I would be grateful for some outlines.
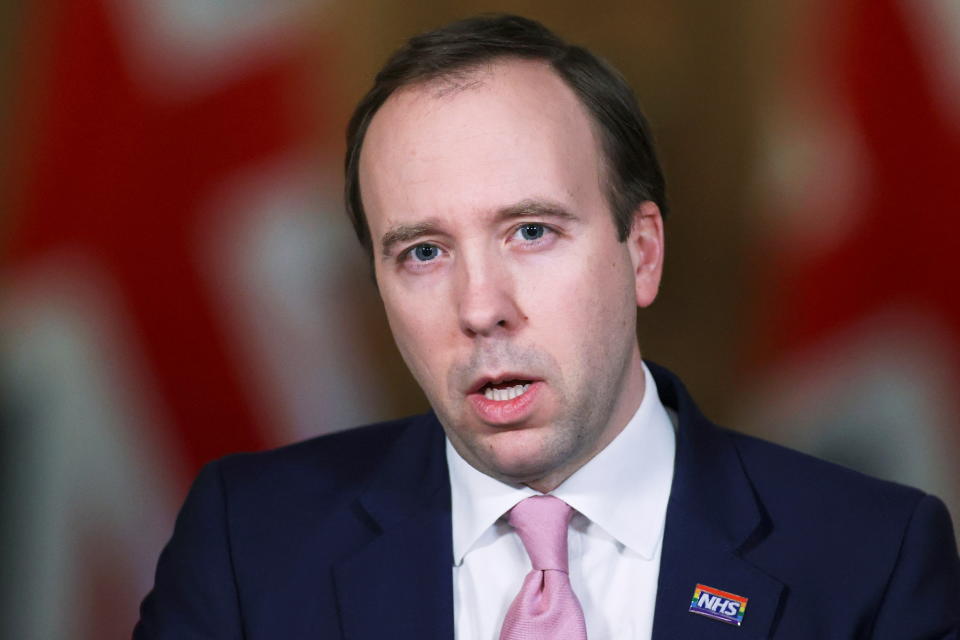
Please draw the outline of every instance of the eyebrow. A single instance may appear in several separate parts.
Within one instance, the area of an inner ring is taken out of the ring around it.
[[[433,221],[427,221],[408,225],[401,225],[388,230],[382,237],[381,242],[383,258],[386,259],[393,256],[393,249],[399,244],[405,244],[423,236],[436,234],[445,235],[440,229],[437,223]]]
[[[528,199],[504,207],[496,211],[494,218],[496,222],[529,217],[558,219],[568,221],[578,221],[578,217],[559,204],[543,200],[533,199]],[[399,225],[385,232],[381,239],[382,254],[384,259],[391,258],[395,247],[400,244],[405,244],[424,236],[429,235],[449,236],[434,219],[407,225]]]
[[[500,209],[494,218],[499,221],[527,217],[550,218],[571,221],[576,221],[580,219],[560,204],[543,200],[533,199],[527,199]]]

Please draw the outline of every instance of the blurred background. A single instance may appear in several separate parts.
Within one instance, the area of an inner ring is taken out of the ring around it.
[[[256,0],[8,0],[0,7],[0,503],[0,637],[41,640],[127,638],[188,485],[204,461],[236,451],[260,449],[375,420],[423,410],[427,405],[400,361],[341,203],[341,161],[345,121],[386,56],[412,34],[479,11],[511,11],[535,18],[614,62],[634,85],[658,139],[672,199],[665,282],[658,302],[639,316],[643,354],[679,372],[707,414],[725,424],[938,494],[960,515],[960,385],[960,179],[960,4],[950,0],[739,0],[419,2]]]

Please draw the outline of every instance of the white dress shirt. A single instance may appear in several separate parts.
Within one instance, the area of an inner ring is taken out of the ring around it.
[[[651,635],[666,509],[673,475],[675,435],[671,417],[660,401],[653,377],[645,366],[645,395],[637,411],[617,438],[551,493],[575,509],[568,538],[571,584],[583,607],[589,640],[649,639]],[[453,568],[455,633],[458,640],[498,640],[502,620],[532,565],[521,542],[503,516],[518,502],[539,492],[523,485],[509,485],[477,471],[456,452],[448,439],[446,449],[451,486],[454,564]]]

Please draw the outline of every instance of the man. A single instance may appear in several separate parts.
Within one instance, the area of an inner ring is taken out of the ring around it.
[[[413,39],[390,60],[355,113],[348,132],[347,199],[358,237],[370,253],[377,285],[399,350],[434,408],[430,414],[327,436],[272,452],[233,457],[208,465],[197,479],[159,564],[155,589],[144,602],[136,638],[592,638],[956,638],[960,627],[960,565],[948,515],[939,500],[718,428],[703,418],[673,374],[643,362],[635,336],[637,308],[654,302],[663,266],[664,185],[644,119],[621,76],[584,50],[567,45],[536,23],[509,15],[469,19]]]

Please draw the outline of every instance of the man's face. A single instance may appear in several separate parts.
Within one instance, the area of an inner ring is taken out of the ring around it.
[[[657,206],[645,202],[637,211],[628,241],[619,243],[604,190],[600,151],[589,116],[572,91],[545,63],[509,59],[478,70],[456,87],[441,82],[402,89],[389,98],[371,122],[362,150],[359,173],[362,198],[373,240],[376,278],[398,349],[427,396],[457,451],[478,470],[504,481],[529,484],[542,491],[551,490],[613,439],[637,408],[643,394],[643,374],[635,334],[636,305],[647,306],[657,293],[662,259],[662,228]]]

